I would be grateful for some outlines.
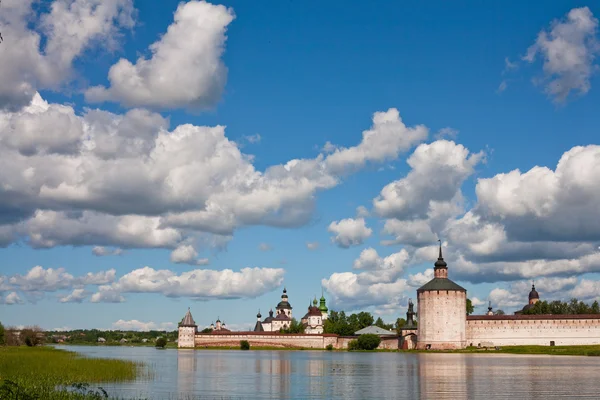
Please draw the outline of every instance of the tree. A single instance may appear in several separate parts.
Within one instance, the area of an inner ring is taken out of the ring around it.
[[[296,318],[293,318],[290,323],[289,327],[280,330],[281,333],[293,334],[296,333],[304,333],[305,328],[303,324],[295,319]]]
[[[250,350],[250,344],[247,340],[243,340],[241,341],[240,342],[240,349],[243,350]]]
[[[30,326],[32,327],[27,327],[21,330],[20,336],[25,344],[30,347],[37,346],[43,344],[44,340],[44,335],[40,327],[36,326]]]
[[[474,307],[471,300],[467,298],[466,303],[466,313],[467,315],[471,315],[474,311]]]
[[[503,310],[499,309],[497,311],[496,309],[495,315],[505,315],[505,312]]]
[[[201,329],[201,333],[207,334],[205,333],[210,333],[214,330],[213,329],[209,327],[208,328],[204,328],[202,331]]]
[[[157,339],[155,345],[158,348],[163,348],[167,345],[167,341],[166,338],[162,337],[161,337]]]
[[[392,325],[394,324],[387,324],[383,321],[381,317],[377,317],[379,318],[376,320],[374,325],[386,330],[392,330],[394,326]]]
[[[0,345],[4,346],[6,342],[5,337],[5,331],[4,327],[0,321]]]
[[[400,335],[401,331],[401,330],[406,324],[406,320],[403,318],[397,318],[395,325],[395,327],[394,327],[398,335]]]
[[[373,334],[364,334],[359,336],[357,340],[359,349],[364,350],[373,350],[377,348],[381,342],[381,338],[377,335]]]

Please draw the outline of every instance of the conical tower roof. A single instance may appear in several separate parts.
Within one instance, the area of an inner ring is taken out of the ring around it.
[[[189,307],[188,310],[180,324],[180,326],[197,327],[197,326],[193,318]]]

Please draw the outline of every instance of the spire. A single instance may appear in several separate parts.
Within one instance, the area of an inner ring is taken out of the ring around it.
[[[489,302],[488,311],[491,312],[492,310],[492,305],[490,300]]]
[[[438,260],[434,263],[435,269],[442,268],[447,268],[447,263],[444,261],[442,253],[442,244],[441,240],[438,240],[439,244],[439,255]]]

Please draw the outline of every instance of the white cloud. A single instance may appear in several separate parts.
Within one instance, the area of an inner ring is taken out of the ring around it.
[[[174,263],[183,263],[193,265],[206,265],[210,262],[207,258],[198,259],[198,253],[192,245],[181,245],[171,252],[170,260]]]
[[[455,139],[460,131],[450,127],[444,127],[437,132],[435,136],[436,139],[445,139],[443,138]]]
[[[10,277],[0,277],[0,285],[2,281],[7,282],[10,286],[4,288],[8,290],[16,289],[23,292],[52,292],[74,288],[81,288],[86,285],[104,285],[114,282],[117,272],[113,269],[96,273],[88,273],[84,275],[76,277],[66,272],[64,268],[60,268],[56,269],[50,268],[45,269],[41,266],[35,266],[28,271],[25,275],[16,274]]]
[[[189,1],[178,6],[174,16],[174,20],[160,40],[149,46],[152,53],[151,59],[141,57],[133,64],[124,58],[111,67],[108,77],[111,84],[109,88],[98,86],[89,89],[86,93],[86,100],[90,102],[117,101],[129,107],[135,106],[173,108],[205,109],[214,106],[219,100],[227,78],[227,69],[221,59],[226,41],[226,29],[234,18],[233,10],[221,5],[215,5],[202,1]]]
[[[8,305],[10,305],[23,304],[24,302],[16,292],[12,292],[8,294],[7,294],[3,300],[3,304]]]
[[[489,304],[489,303],[476,297],[471,297],[470,299],[473,307],[478,307]]]
[[[418,273],[409,275],[407,282],[410,286],[418,288],[422,286],[426,283],[430,281],[434,278],[434,270],[430,268]]]
[[[198,269],[185,272],[178,274],[169,270],[155,270],[149,267],[144,267],[130,272],[121,277],[118,281],[109,286],[100,286],[99,291],[93,295],[91,301],[96,302],[106,301],[111,302],[121,302],[125,300],[120,294],[131,293],[159,293],[168,297],[191,297],[199,300],[208,299],[223,299],[254,298],[270,291],[281,285],[285,271],[281,269],[263,268],[244,268],[237,272],[227,269],[219,271]]]
[[[88,292],[84,289],[74,289],[69,295],[63,296],[59,298],[59,302],[64,303],[82,303],[88,295]]]
[[[319,247],[319,242],[307,242],[306,245],[307,249],[313,251],[318,249]]]
[[[96,256],[103,257],[101,256],[121,255],[123,254],[123,250],[119,248],[111,249],[101,246],[94,246],[92,250],[92,253]]]
[[[128,331],[148,331],[152,330],[165,331],[170,331],[174,329],[176,325],[171,322],[164,322],[159,324],[151,321],[149,322],[144,322],[136,320],[124,320],[120,319],[112,324],[112,328],[115,330]]]
[[[373,125],[370,130],[363,132],[363,139],[358,146],[347,148],[336,148],[326,159],[327,168],[336,174],[346,170],[354,170],[363,167],[366,162],[382,162],[392,159],[396,159],[400,153],[408,150],[416,144],[426,139],[429,131],[423,124],[410,129],[404,125],[397,109],[392,108],[385,112],[376,112],[373,117]]]
[[[365,218],[370,216],[370,213],[367,208],[363,206],[359,206],[356,210],[357,218]]]
[[[364,240],[371,236],[373,230],[366,226],[364,218],[359,218],[355,219],[349,218],[339,221],[335,221],[330,224],[328,228],[328,231],[335,234],[335,236],[331,238],[332,242],[340,247],[345,248],[362,244]]]
[[[322,280],[322,285],[332,297],[331,301],[333,305],[354,309],[362,307],[385,305],[398,307],[401,301],[405,300],[405,290],[409,289],[408,281],[399,278],[402,274],[409,261],[409,254],[404,248],[400,252],[381,258],[374,249],[370,248],[362,251],[359,257],[354,262],[353,268],[365,271],[359,273],[345,272],[332,274],[329,278]]]
[[[405,178],[388,184],[382,189],[381,193],[373,202],[375,212],[381,216],[391,218],[406,219],[427,217],[427,213],[436,207],[443,206],[455,199],[464,181],[474,173],[474,167],[484,160],[484,153],[471,153],[463,146],[450,141],[439,140],[430,144],[421,144],[408,159],[407,162],[412,169]]]
[[[439,237],[433,232],[429,221],[425,220],[408,220],[388,219],[385,223],[383,231],[384,234],[395,236],[395,240],[386,240],[381,243],[385,245],[405,244],[419,247],[425,245],[435,243]]]
[[[99,302],[108,303],[120,303],[125,302],[125,298],[116,290],[111,286],[107,285],[103,285],[98,288],[98,292],[94,293],[89,300],[93,303],[101,303]]]
[[[260,251],[264,251],[263,252],[272,250],[272,246],[267,243],[260,243],[258,247]]]
[[[169,132],[169,122],[157,114],[135,109],[121,116],[98,110],[86,110],[78,116],[70,106],[53,106],[37,95],[31,105],[18,112],[0,112],[0,143],[7,143],[0,147],[0,180],[5,184],[0,190],[0,244],[7,245],[16,240],[23,240],[31,246],[47,248],[64,245],[87,245],[125,249],[155,247],[173,250],[196,240],[198,235],[211,233],[228,239],[239,226],[262,225],[278,227],[297,227],[308,223],[313,215],[316,192],[334,187],[340,183],[345,161],[352,168],[380,158],[373,153],[373,142],[386,141],[385,136],[399,142],[406,132],[426,128],[406,128],[400,121],[381,121],[377,113],[372,128],[359,145],[344,149],[354,155],[349,158],[320,154],[315,159],[296,159],[258,172],[252,164],[252,156],[242,153],[236,144],[226,138],[224,126],[209,127],[181,125]],[[74,133],[66,135],[46,135],[54,126]],[[330,164],[330,157],[338,158]]]
[[[563,20],[553,22],[550,31],[542,30],[539,34],[535,43],[530,47],[523,59],[530,63],[535,61],[536,56],[540,55],[543,59],[543,65],[545,88],[546,93],[557,101],[564,101],[573,90],[585,95],[591,87],[590,79],[595,69],[594,61],[600,48],[597,38],[598,22],[588,7],[572,8]]]
[[[119,37],[119,27],[133,27],[134,8],[132,0],[78,0],[74,1],[56,0],[51,3],[48,12],[39,14],[32,8],[33,0],[3,0],[0,16],[0,23],[5,40],[4,45],[0,46],[0,57],[3,61],[0,66],[0,108],[18,109],[28,103],[39,89],[58,89],[62,83],[69,81],[72,76],[73,62],[81,56],[85,50],[95,44],[102,43],[103,48],[114,49],[116,45],[115,39]]]
[[[479,179],[476,190],[478,200],[476,211],[490,221],[501,223],[508,238],[513,240],[534,241],[566,241],[571,242],[600,240],[600,226],[594,222],[600,217],[600,210],[597,206],[600,195],[600,180],[596,179],[600,171],[600,145],[577,146],[563,154],[555,170],[537,166],[524,173],[516,170],[487,179]]]
[[[252,135],[248,135],[243,137],[245,141],[251,144],[255,144],[260,142],[261,140],[262,139],[260,134],[256,134]]]

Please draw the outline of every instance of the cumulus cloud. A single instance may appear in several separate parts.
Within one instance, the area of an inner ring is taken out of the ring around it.
[[[101,246],[94,246],[92,250],[92,253],[96,256],[100,257],[104,256],[119,255],[123,254],[123,250],[119,248],[116,248],[112,249]]]
[[[90,88],[86,93],[86,100],[90,102],[117,101],[129,107],[136,106],[164,108],[185,108],[198,110],[212,107],[219,101],[227,78],[227,69],[221,59],[226,41],[226,29],[234,18],[233,10],[221,5],[215,5],[202,1],[189,1],[179,5],[174,16],[174,20],[160,40],[149,46],[152,53],[151,59],[140,57],[134,64],[123,58],[110,68],[109,75],[110,87],[98,86]]]
[[[455,139],[460,131],[450,127],[444,127],[437,132],[435,136],[436,139],[445,139],[443,138]]]
[[[328,231],[336,235],[331,238],[333,243],[334,243],[340,247],[345,248],[362,244],[372,233],[372,229],[367,227],[364,218],[359,218],[355,219],[350,218],[339,221],[335,221],[330,224],[328,228]]]
[[[509,238],[513,240],[540,241],[566,241],[571,242],[600,240],[600,227],[593,222],[600,214],[597,204],[600,197],[600,181],[596,178],[600,172],[600,145],[576,146],[564,153],[554,171],[546,167],[537,166],[524,173],[517,170],[478,181],[476,191],[478,200],[477,211],[488,220],[501,222]]]
[[[426,139],[428,134],[428,129],[422,125],[418,125],[412,128],[407,127],[403,122],[397,109],[393,108],[385,112],[376,112],[373,117],[373,125],[370,130],[363,132],[363,139],[358,146],[347,148],[336,147],[334,150],[331,145],[327,148],[333,151],[327,156],[326,163],[328,168],[335,173],[339,173],[345,170],[354,170],[362,167],[368,162],[381,162],[392,159],[396,159],[400,153],[408,150],[416,144]]]
[[[174,263],[181,264],[181,263],[193,265],[207,265],[210,261],[206,258],[198,259],[198,253],[192,245],[181,245],[171,252],[170,260]]]
[[[373,202],[375,212],[382,217],[403,219],[420,218],[426,218],[429,211],[435,211],[436,207],[445,207],[455,199],[464,181],[474,173],[474,167],[485,159],[483,152],[473,154],[463,146],[447,140],[439,140],[429,144],[420,144],[407,161],[411,169],[406,177],[385,186],[379,195]]]
[[[149,330],[168,331],[175,329],[175,324],[171,322],[156,323],[151,321],[149,322],[145,322],[137,320],[126,320],[120,319],[112,324],[112,328],[115,330],[128,331],[151,331]]]
[[[211,234],[228,240],[239,226],[262,225],[277,227],[299,227],[312,219],[316,192],[333,188],[341,182],[342,171],[353,170],[355,166],[380,159],[371,150],[381,135],[401,141],[403,136],[421,128],[407,128],[398,120],[378,121],[377,113],[372,128],[358,146],[346,148],[354,156],[330,163],[330,158],[339,156],[320,154],[312,159],[296,159],[258,172],[252,164],[252,156],[242,153],[237,145],[225,136],[225,127],[182,125],[169,131],[169,122],[157,114],[135,109],[121,115],[99,110],[86,110],[78,116],[71,107],[50,104],[37,94],[30,105],[17,112],[0,112],[0,143],[7,145],[0,146],[0,180],[5,184],[0,190],[0,246],[24,239],[30,246],[46,248],[64,245],[87,245],[125,249],[136,248],[164,248],[173,250],[198,240],[198,235]],[[54,125],[69,134],[47,135]],[[340,168],[346,160],[351,168]]]
[[[285,271],[281,269],[265,268],[244,268],[237,272],[227,269],[219,271],[198,269],[185,272],[178,274],[169,270],[156,270],[149,267],[145,267],[128,272],[111,285],[100,286],[99,291],[92,296],[91,302],[120,302],[124,301],[122,294],[131,293],[158,293],[168,297],[190,297],[198,300],[215,299],[228,299],[251,298],[257,297],[272,290],[281,285]]]
[[[406,282],[411,286],[417,288],[422,286],[434,278],[434,272],[432,268],[429,268],[422,272],[414,274],[410,274]]]
[[[132,0],[56,0],[51,2],[48,12],[39,14],[32,8],[33,0],[4,0],[0,17],[3,36],[6,40],[5,45],[0,46],[0,57],[3,61],[0,67],[0,108],[18,109],[30,102],[38,89],[56,89],[72,78],[73,64],[83,53],[87,49],[100,42],[104,48],[115,48],[120,28],[133,27],[135,14]],[[48,132],[49,137],[56,134]]]
[[[63,296],[59,298],[59,302],[64,303],[82,303],[88,295],[89,293],[84,289],[74,289],[71,293],[65,296]]]
[[[399,279],[409,261],[409,253],[404,249],[397,253],[384,257],[380,257],[375,249],[370,248],[362,251],[358,259],[354,261],[353,269],[364,271],[357,273],[350,272],[334,273],[328,278],[322,280],[322,285],[332,297],[332,304],[353,309],[372,306],[384,305],[399,307],[401,300],[404,304],[406,290],[410,288],[406,279]]]
[[[50,268],[45,269],[41,266],[35,266],[24,275],[16,274],[8,278],[8,282],[12,287],[24,292],[53,292],[65,289],[69,289],[75,286],[96,285],[108,284],[115,281],[116,271],[113,269],[96,273],[88,273],[82,276],[76,277],[66,272],[64,268],[60,268],[56,269]]]
[[[5,296],[3,300],[3,304],[8,305],[12,305],[23,304],[24,302],[16,292],[11,292]]]
[[[597,39],[598,21],[588,7],[571,9],[564,19],[555,21],[551,25],[551,30],[543,30],[539,33],[535,43],[530,47],[523,59],[530,63],[534,62],[538,54],[543,60],[543,65],[545,92],[559,102],[564,101],[573,91],[583,95],[591,89],[590,79],[596,67],[594,63],[596,56],[600,50],[600,46]]]

